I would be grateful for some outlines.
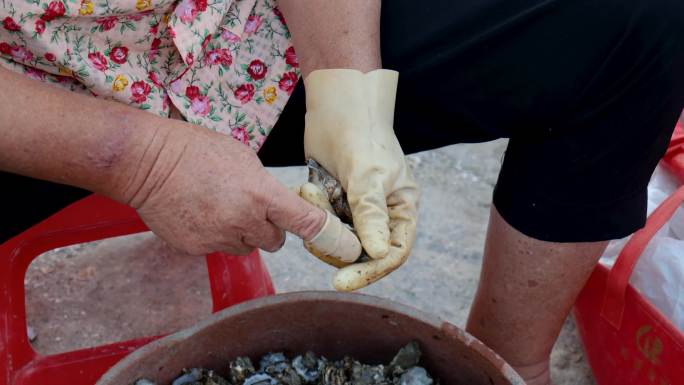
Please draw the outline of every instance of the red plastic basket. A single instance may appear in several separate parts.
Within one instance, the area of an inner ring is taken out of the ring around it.
[[[633,287],[629,284],[629,278],[641,254],[656,232],[667,222],[684,200],[684,189],[683,185],[650,215],[644,228],[634,234],[619,255],[611,270],[599,264],[580,294],[574,308],[574,313],[579,333],[598,385],[635,385],[639,384],[670,385],[684,385],[684,334]],[[665,167],[679,177],[684,184],[684,127],[680,124],[676,128],[669,148],[662,162]]]
[[[146,227],[131,208],[100,196],[93,195],[71,205],[21,234],[0,245],[0,385],[92,385],[110,367],[130,352],[160,336],[147,337],[113,344],[47,356],[40,355],[31,348],[26,333],[24,290],[24,276],[31,261],[41,253],[60,247],[117,236],[147,231]],[[233,304],[274,293],[270,277],[257,251],[248,256],[233,256],[215,253],[206,256],[214,312]]]

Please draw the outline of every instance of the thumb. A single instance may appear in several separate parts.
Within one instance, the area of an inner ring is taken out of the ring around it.
[[[271,186],[271,200],[266,211],[267,219],[276,226],[284,230],[294,234],[306,241],[313,239],[322,229],[326,221],[326,212],[301,198],[294,192],[275,182],[275,186]]]
[[[315,256],[327,263],[337,267],[340,267],[357,260],[361,254],[362,250],[361,245],[358,239],[353,233],[338,217],[333,214],[333,209],[328,200],[327,196],[315,185],[311,183],[305,183],[300,188],[299,195],[304,199],[322,209],[326,210],[326,220],[322,228],[312,239],[304,242],[306,249]]]

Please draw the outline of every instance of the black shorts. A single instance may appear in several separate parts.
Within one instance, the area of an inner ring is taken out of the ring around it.
[[[645,219],[647,182],[665,149],[684,102],[684,1],[680,0],[458,0],[434,0],[428,1],[392,0],[383,2],[381,28],[383,66],[400,72],[394,128],[406,154],[457,143],[480,142],[501,138],[511,138],[492,200],[506,221],[521,232],[538,239],[561,242],[595,241],[624,237],[642,226]],[[0,173],[0,201],[6,212],[22,212],[21,216],[3,216],[0,242],[87,193],[82,190]],[[304,92],[301,81],[259,155],[267,166],[303,165]]]

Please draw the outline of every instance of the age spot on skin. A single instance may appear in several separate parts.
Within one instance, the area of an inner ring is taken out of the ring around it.
[[[87,158],[97,169],[107,170],[113,167],[120,159],[122,155],[131,129],[124,120],[120,129],[114,129],[103,142],[103,146],[96,150],[91,150],[87,152]]]
[[[528,287],[530,287],[530,288],[538,286],[538,282],[537,282],[533,280],[528,280],[527,285],[528,283]]]

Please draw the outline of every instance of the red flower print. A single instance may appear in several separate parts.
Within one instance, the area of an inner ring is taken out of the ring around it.
[[[240,41],[241,40],[239,36],[232,32],[226,29],[221,34],[222,38],[230,43],[236,43]]]
[[[33,59],[33,53],[25,47],[16,46],[12,46],[11,49],[11,54],[14,59],[24,61],[29,61]]]
[[[291,95],[296,85],[298,79],[295,72],[288,72],[283,74],[279,82],[279,88],[284,91]]]
[[[54,79],[55,79],[60,83],[72,83],[73,81],[73,79],[71,77],[58,75],[53,75]]]
[[[26,67],[25,69],[25,73],[28,77],[33,79],[36,80],[45,80],[46,74],[44,71],[30,67]]]
[[[252,98],[255,92],[255,87],[251,84],[243,84],[237,88],[234,92],[234,96],[243,104],[249,102]]]
[[[159,23],[158,23],[149,28],[149,33],[151,35],[156,35],[158,32]]]
[[[253,80],[259,80],[264,78],[266,74],[267,70],[267,66],[260,60],[256,59],[251,62],[248,67],[247,70],[248,73]]]
[[[151,88],[148,84],[141,80],[140,81],[136,81],[132,83],[131,88],[131,95],[130,100],[135,103],[143,103],[147,99],[147,95],[151,92]]]
[[[152,13],[152,11],[150,10],[146,10],[148,11],[138,12],[127,16],[127,17],[129,20],[138,21],[142,20],[143,18],[144,17]]]
[[[156,73],[154,72],[149,72],[148,75],[149,80],[156,86],[158,87],[162,87],[161,83],[159,81]]]
[[[56,56],[54,54],[47,52],[49,53],[45,53],[44,58],[50,62],[54,62],[56,60]]]
[[[257,32],[262,22],[261,18],[259,16],[255,15],[250,15],[252,16],[249,16],[245,24],[244,30],[245,34],[252,34]]]
[[[106,58],[102,53],[98,52],[92,52],[88,54],[88,58],[94,67],[98,70],[103,71],[107,70],[108,66],[108,64]]]
[[[219,64],[225,66],[230,66],[233,59],[229,49],[222,48],[220,49],[214,49],[206,52],[204,59],[205,64],[212,65]]]
[[[45,31],[46,23],[43,19],[37,19],[35,22],[34,28],[36,33],[41,34]]]
[[[243,143],[244,144],[249,144],[249,135],[245,126],[240,126],[232,129],[231,133],[233,138]]]
[[[185,61],[188,66],[191,66],[194,62],[194,56],[192,52],[191,52],[187,54]]]
[[[150,58],[154,57],[158,52],[159,46],[160,48],[161,40],[158,38],[154,38],[151,44],[149,54]]]
[[[204,49],[205,49],[207,45],[208,45],[211,40],[211,35],[207,35],[204,39],[201,46],[203,50]]]
[[[117,47],[112,48],[109,54],[109,58],[114,62],[118,64],[124,64],[127,60],[128,52],[128,48],[126,47],[117,46]]]
[[[198,12],[196,4],[193,0],[182,0],[175,6],[174,14],[179,18],[181,22],[186,23],[190,22],[197,16]]]
[[[157,38],[154,38],[151,44],[151,49],[156,50],[158,49],[161,43],[161,39]]]
[[[64,4],[60,1],[51,1],[48,6],[41,18],[42,19],[48,22],[54,20],[55,18],[63,16],[65,13],[65,8]]]
[[[0,53],[7,55],[11,55],[11,51],[12,47],[7,43],[5,42],[1,42],[0,45]]]
[[[8,16],[3,19],[3,25],[6,30],[11,31],[19,31],[21,28],[12,18]]]
[[[278,7],[274,7],[273,10],[274,13],[278,18],[283,25],[287,24],[285,22],[285,21],[284,17],[282,13],[279,9]]]
[[[206,116],[211,110],[211,106],[209,103],[209,98],[203,95],[201,95],[194,99],[190,103],[190,109],[196,114],[202,116]]]
[[[210,112],[211,108],[208,96],[199,96],[191,101],[191,108],[194,113],[201,116],[206,116]]]
[[[297,57],[295,52],[294,47],[290,46],[285,52],[285,56],[286,62],[289,65],[293,67],[299,67],[299,65]]]
[[[110,30],[115,27],[118,20],[119,19],[115,16],[107,16],[109,17],[104,17],[96,19],[96,23],[100,24],[104,32]]]
[[[198,87],[196,86],[188,86],[185,92],[185,96],[191,101],[198,98],[200,96],[200,92]]]
[[[182,89],[182,82],[178,79],[174,79],[176,80],[171,81],[169,85],[172,92],[177,95],[181,95]]]
[[[203,12],[206,11],[207,7],[207,0],[193,0],[193,1],[195,5],[195,10],[196,8],[199,12]]]

